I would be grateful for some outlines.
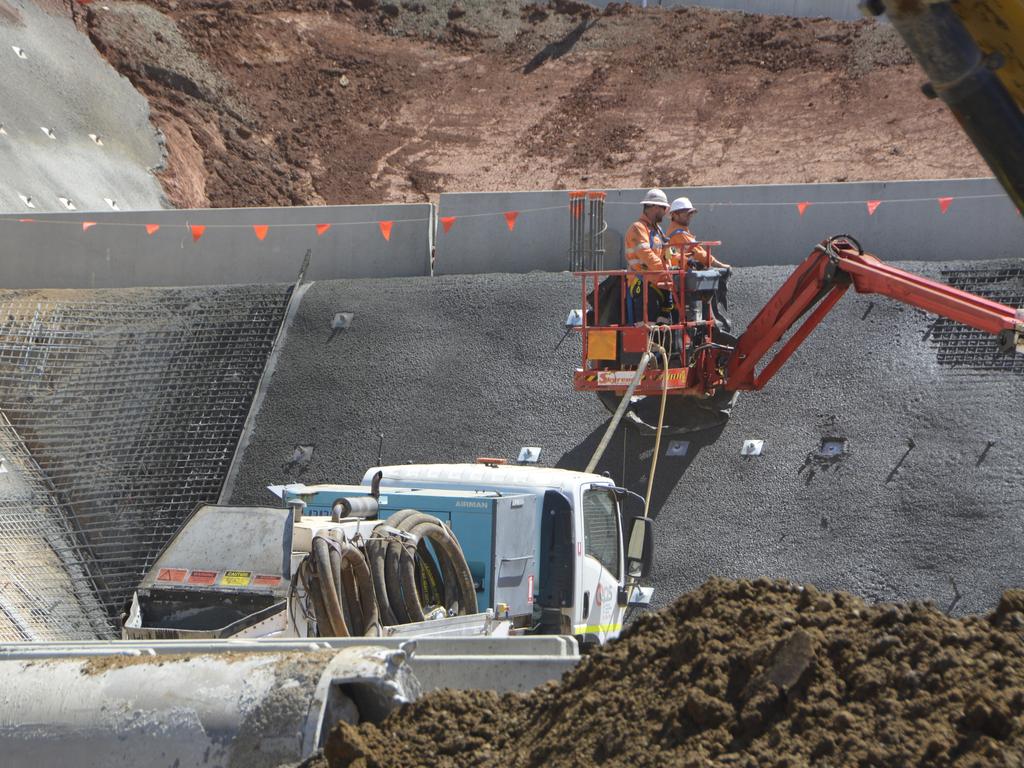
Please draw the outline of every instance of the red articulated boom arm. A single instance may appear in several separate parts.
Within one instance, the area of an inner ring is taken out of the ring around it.
[[[1004,352],[1024,352],[1024,311],[888,266],[872,255],[864,253],[852,237],[838,235],[818,245],[760,312],[739,339],[728,365],[725,386],[729,390],[760,390],[772,377],[828,313],[851,285],[860,293],[879,294],[998,336]],[[809,310],[809,316],[760,372],[755,371],[762,359]]]

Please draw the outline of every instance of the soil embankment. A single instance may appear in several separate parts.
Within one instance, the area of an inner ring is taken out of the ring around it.
[[[170,200],[179,207],[423,201],[445,190],[465,191],[812,182],[988,176],[987,168],[940,102],[926,100],[918,88],[923,75],[887,24],[764,16],[688,7],[642,12],[635,6],[613,4],[603,11],[569,0],[527,4],[519,0],[336,0],[225,1],[151,0],[74,6],[80,26],[112,64],[149,99],[155,124],[166,136],[167,160],[161,178]]]
[[[845,593],[824,593],[779,581],[730,581],[714,579],[661,612],[639,618],[621,640],[597,651],[555,685],[526,694],[438,692],[404,707],[379,725],[340,723],[330,735],[325,751],[330,768],[387,768],[403,766],[573,766],[593,764],[623,766],[795,766],[811,764],[877,766],[1020,765],[1024,758],[1024,591],[1007,592],[992,615],[953,619],[924,603],[870,605]]]

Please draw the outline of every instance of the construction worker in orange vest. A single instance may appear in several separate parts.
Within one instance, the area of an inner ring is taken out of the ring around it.
[[[727,269],[731,266],[720,261],[701,246],[684,247],[690,244],[698,242],[697,238],[690,233],[689,227],[693,216],[698,212],[686,196],[674,199],[669,209],[670,220],[674,226],[668,233],[668,243],[665,249],[665,259],[671,268],[685,270],[691,267],[706,269],[713,267]]]
[[[662,257],[667,238],[659,225],[669,208],[668,198],[663,191],[655,188],[648,191],[642,203],[643,209],[640,218],[629,227],[625,236],[625,255],[628,269],[633,273],[662,272],[668,268]],[[671,277],[658,277],[648,288],[648,320],[656,320],[668,317],[665,313],[673,308],[671,293]],[[630,282],[630,295],[633,300],[627,303],[627,321],[642,321],[643,305],[642,280],[635,278]]]

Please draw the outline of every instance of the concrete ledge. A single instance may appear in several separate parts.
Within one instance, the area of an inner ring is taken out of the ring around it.
[[[171,210],[127,212],[85,212],[33,215],[34,223],[19,222],[26,214],[0,216],[0,285],[10,288],[101,288],[294,282],[308,248],[313,252],[307,279],[414,276],[429,274],[432,207],[428,204],[232,209]],[[378,223],[381,219],[393,221],[390,240],[383,239]],[[251,227],[255,224],[270,225],[265,240],[259,241]],[[199,242],[193,241],[190,224],[207,225]],[[330,222],[332,227],[319,237],[315,225]],[[145,224],[158,224],[161,228],[152,236],[146,233]],[[97,222],[89,231],[82,231],[82,221]]]
[[[857,238],[867,250],[886,260],[920,260],[1020,258],[1024,253],[1024,222],[995,178],[915,181],[665,188],[669,199],[686,194],[701,211],[694,223],[694,233],[702,239],[723,241],[716,254],[731,264],[745,267],[801,263],[815,244],[831,234],[848,233]],[[471,216],[458,219],[448,234],[439,231],[435,274],[556,271],[568,269],[569,225],[566,190],[515,193],[441,194],[440,215]],[[640,213],[644,189],[609,190],[605,215],[609,228],[606,236],[606,268],[621,266],[623,234]],[[522,211],[514,231],[508,232],[503,216],[473,216],[506,209]],[[939,197],[954,197],[946,213],[941,213]],[[867,200],[883,200],[872,215],[865,206]],[[804,201],[814,203],[800,216],[796,203]]]

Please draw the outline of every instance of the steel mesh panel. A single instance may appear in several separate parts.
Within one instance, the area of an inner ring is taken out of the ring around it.
[[[109,629],[163,545],[198,504],[216,501],[268,356],[285,313],[290,290],[286,287],[243,286],[213,289],[137,289],[114,292],[0,292],[0,407],[30,452],[68,529],[74,529],[74,545],[63,555],[69,566],[89,574],[96,597],[107,613]],[[0,506],[0,550],[13,535],[5,524],[10,513]]]
[[[90,576],[82,566],[87,557],[69,523],[72,518],[70,510],[61,503],[8,420],[0,414],[0,510],[0,641],[47,640],[85,640],[109,633],[107,614],[93,596]]]
[[[937,345],[937,359],[939,364],[988,371],[1003,371],[1015,373],[1024,373],[1024,356],[999,353],[997,338],[945,318],[938,318],[931,333],[932,342]],[[942,270],[942,278],[950,285],[1013,307],[1024,307],[1024,266],[1007,265],[996,268]]]

